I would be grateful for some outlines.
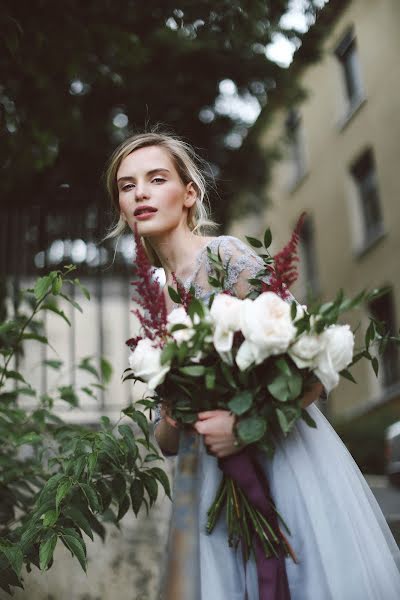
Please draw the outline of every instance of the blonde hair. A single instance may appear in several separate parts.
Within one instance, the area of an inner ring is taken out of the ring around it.
[[[117,173],[121,163],[128,155],[140,148],[151,146],[159,146],[165,149],[172,160],[181,180],[185,186],[191,181],[197,193],[196,202],[189,208],[187,218],[187,225],[192,232],[198,235],[202,235],[205,229],[213,229],[219,226],[209,217],[210,209],[207,192],[207,183],[200,165],[205,164],[190,145],[179,138],[168,133],[149,132],[134,135],[128,138],[116,148],[110,158],[105,176],[107,190],[112,202],[113,207],[118,219],[104,239],[117,237],[130,229],[120,213],[119,202],[119,195],[117,183]],[[160,260],[146,239],[141,236],[141,241],[150,260],[154,266],[161,266]]]

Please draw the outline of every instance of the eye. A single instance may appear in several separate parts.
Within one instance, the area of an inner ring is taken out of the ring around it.
[[[121,190],[126,192],[127,191],[128,191],[134,187],[134,184],[132,183],[131,183],[124,185],[121,189]]]
[[[157,177],[153,179],[152,182],[162,183],[166,181],[164,178],[160,177]]]

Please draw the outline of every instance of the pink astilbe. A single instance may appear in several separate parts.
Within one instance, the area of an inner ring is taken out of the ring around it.
[[[177,275],[173,272],[172,271],[171,275],[181,299],[183,306],[187,313],[187,311],[192,298],[190,291],[186,291],[186,290],[183,285],[180,281],[176,276]]]
[[[148,338],[154,341],[156,345],[162,346],[167,332],[166,328],[167,324],[167,311],[165,299],[162,289],[154,276],[155,269],[151,264],[147,256],[135,225],[134,236],[136,246],[135,279],[130,283],[134,288],[134,293],[132,300],[145,310],[133,309],[131,312],[136,315],[142,327],[143,335],[134,338],[130,338],[126,343],[133,349],[141,338]]]
[[[268,283],[263,282],[262,287],[262,291],[272,291],[284,299],[289,296],[289,287],[297,280],[298,274],[295,262],[299,261],[297,254],[297,249],[300,238],[300,232],[306,216],[304,211],[300,216],[290,239],[283,249],[273,257],[274,262],[271,268],[270,278]]]

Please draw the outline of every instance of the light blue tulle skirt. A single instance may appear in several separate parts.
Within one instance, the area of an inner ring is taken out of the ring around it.
[[[290,435],[279,444],[272,462],[260,454],[260,460],[269,479],[272,496],[291,533],[289,539],[299,561],[297,565],[288,557],[286,563],[292,600],[400,600],[400,553],[383,515],[363,476],[346,448],[334,430],[316,406],[312,406],[307,409],[318,426],[313,430],[301,420]],[[252,558],[245,567],[240,552],[228,547],[225,520],[221,519],[211,536],[205,533],[207,511],[214,498],[221,476],[217,460],[206,452],[204,445],[200,443],[198,448],[197,497],[196,515],[199,539],[199,588],[197,597],[203,600],[258,600],[258,588],[255,564]]]

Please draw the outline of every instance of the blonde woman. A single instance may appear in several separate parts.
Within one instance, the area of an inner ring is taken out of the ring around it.
[[[317,424],[316,430],[299,421],[293,432],[281,442],[272,461],[261,456],[262,466],[269,480],[272,497],[292,532],[290,542],[299,559],[299,563],[286,559],[287,592],[273,591],[271,598],[291,598],[295,600],[395,600],[400,597],[399,551],[382,514],[362,475],[344,445],[313,402],[320,395],[322,387],[318,382],[302,401]],[[169,134],[145,133],[130,137],[118,147],[111,158],[107,174],[107,184],[117,217],[117,224],[109,235],[116,236],[137,226],[144,246],[154,265],[165,269],[166,285],[173,285],[172,272],[188,288],[193,285],[197,296],[206,299],[211,292],[207,277],[211,270],[206,249],[219,250],[228,269],[226,288],[243,299],[249,290],[248,280],[260,269],[260,260],[252,250],[234,236],[205,236],[205,231],[214,225],[208,217],[205,179],[194,151],[188,144]],[[204,531],[207,510],[213,499],[221,477],[217,460],[239,451],[233,432],[234,417],[228,411],[217,410],[200,413],[194,427],[200,438],[197,468],[198,486],[193,508],[197,522],[193,535],[198,535],[198,564],[194,565],[197,575],[193,581],[197,589],[192,597],[204,600],[238,600],[259,598],[257,575],[253,559],[244,567],[239,550],[228,547],[225,525],[223,520],[209,537]],[[179,430],[161,406],[156,420],[154,434],[161,449],[166,455],[178,452]],[[168,312],[176,307],[165,291]]]

